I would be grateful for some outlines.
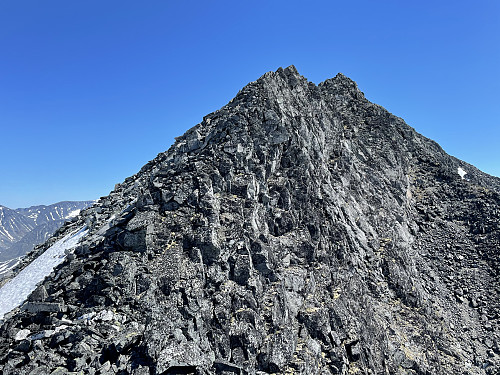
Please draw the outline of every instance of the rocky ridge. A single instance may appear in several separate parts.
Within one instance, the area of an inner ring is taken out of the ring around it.
[[[71,255],[43,282],[24,305],[7,315],[0,330],[0,365],[4,374],[88,373],[93,374],[166,374],[173,373],[229,374],[303,373],[309,374],[497,374],[500,368],[499,310],[500,181],[447,154],[434,142],[420,135],[399,118],[367,100],[352,80],[340,74],[315,86],[292,67],[268,73],[243,88],[232,101],[177,139],[174,145],[58,231],[54,237],[28,255],[26,263],[68,233],[87,225],[89,232]]]

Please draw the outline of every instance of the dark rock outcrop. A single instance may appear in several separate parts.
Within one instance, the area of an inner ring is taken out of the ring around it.
[[[436,143],[420,135],[399,118],[367,100],[354,82],[341,74],[316,86],[291,67],[266,74],[240,91],[231,102],[177,139],[173,146],[116,187],[114,191],[57,232],[55,237],[29,255],[32,259],[65,234],[87,224],[90,232],[74,251],[33,294],[27,304],[7,315],[0,330],[0,362],[4,374],[88,373],[93,374],[264,374],[268,373],[347,374],[497,374],[499,370],[499,308],[500,180],[446,154]]]

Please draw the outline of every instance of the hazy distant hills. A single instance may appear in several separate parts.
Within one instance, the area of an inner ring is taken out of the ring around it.
[[[0,254],[7,248],[22,238],[22,237],[33,229],[35,225],[33,220],[15,210],[10,209],[0,205]]]
[[[44,205],[34,206],[27,208],[11,209],[4,206],[0,206],[0,275],[14,265],[17,259],[25,254],[29,251],[37,244],[43,242],[62,225],[65,221],[78,215],[82,209],[86,208],[91,205],[94,201],[65,201],[46,206]]]
[[[58,220],[65,219],[65,220],[77,216],[82,209],[86,208],[95,201],[64,201],[47,206],[41,205],[18,209],[15,211],[28,218],[32,219],[35,225],[41,225]]]

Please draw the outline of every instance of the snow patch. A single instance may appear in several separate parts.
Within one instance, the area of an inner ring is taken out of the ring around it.
[[[20,258],[18,257],[4,262],[0,262],[0,276],[16,266],[19,262]]]
[[[79,214],[81,210],[80,209],[76,209],[76,210],[71,211],[67,214],[66,218],[71,218],[75,217]]]
[[[54,244],[25,268],[15,277],[4,285],[0,290],[0,320],[4,315],[23,303],[27,298],[36,288],[36,286],[48,276],[56,266],[63,262],[65,258],[77,244],[80,239],[88,233],[87,227],[81,229],[69,234]]]
[[[25,329],[18,331],[15,337],[16,342],[17,341],[20,341],[25,339],[30,335],[31,331],[28,329]]]
[[[465,170],[460,167],[458,167],[457,171],[461,178],[462,179],[464,179],[464,176],[468,173]]]

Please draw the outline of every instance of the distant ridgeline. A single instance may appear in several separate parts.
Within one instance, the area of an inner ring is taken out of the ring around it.
[[[34,206],[27,208],[11,209],[0,205],[0,280],[16,265],[20,257],[24,256],[28,252],[32,250],[35,245],[45,242],[64,222],[76,217],[82,209],[89,207],[95,201],[65,201],[46,206],[44,205]]]

